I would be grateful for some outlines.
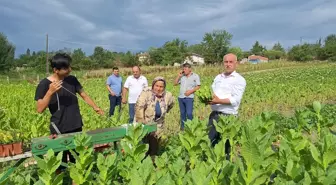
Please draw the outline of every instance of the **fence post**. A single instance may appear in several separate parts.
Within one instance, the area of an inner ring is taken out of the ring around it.
[[[7,76],[7,81],[9,84],[9,76]]]
[[[41,81],[38,79],[40,79],[38,74],[37,77],[37,82]]]

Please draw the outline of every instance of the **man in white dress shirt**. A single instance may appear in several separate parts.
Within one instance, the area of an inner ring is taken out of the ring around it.
[[[210,102],[212,111],[209,117],[209,121],[208,126],[210,126],[209,137],[211,141],[213,146],[218,143],[220,138],[220,134],[216,130],[213,124],[213,120],[219,121],[219,116],[224,115],[233,115],[237,116],[240,103],[244,93],[246,85],[245,79],[239,74],[235,71],[237,66],[237,56],[231,53],[230,53],[223,56],[224,67],[225,71],[222,73],[216,76],[213,82],[212,87],[213,92],[214,92],[212,101]],[[226,154],[230,154],[230,144],[228,139],[225,144],[225,150]]]
[[[146,77],[142,75],[141,74],[141,70],[139,66],[134,66],[132,69],[133,75],[127,77],[127,78],[124,84],[122,95],[122,103],[126,104],[127,103],[126,96],[127,92],[129,92],[128,98],[129,108],[129,123],[133,123],[134,122],[135,110],[135,105],[139,96],[144,88],[148,87],[148,83]]]

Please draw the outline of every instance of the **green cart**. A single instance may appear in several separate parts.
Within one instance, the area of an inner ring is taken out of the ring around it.
[[[0,158],[0,162],[13,161],[13,160],[17,161],[13,166],[8,169],[0,179],[0,182],[6,179],[18,166],[24,162],[24,160],[33,156],[37,156],[46,154],[49,149],[51,149],[55,152],[66,151],[64,150],[75,149],[74,138],[75,135],[82,132],[75,132],[77,133],[63,134],[57,135],[56,138],[45,137],[41,137],[32,139],[31,146],[31,151],[26,152],[20,155],[18,155]],[[107,128],[94,130],[85,132],[87,134],[92,137],[91,141],[93,145],[101,145],[105,144],[112,143],[115,150],[119,151],[119,147],[117,142],[127,135],[128,127],[133,125],[125,124],[125,125],[118,127]],[[143,129],[148,133],[153,132],[157,130],[157,126],[154,122],[153,124],[149,124],[143,125]]]

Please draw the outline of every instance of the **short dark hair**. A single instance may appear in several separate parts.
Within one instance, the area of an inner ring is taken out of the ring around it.
[[[113,67],[112,70],[119,70],[118,67]]]
[[[191,68],[191,65],[189,63],[185,63],[184,62],[183,67],[186,67]]]
[[[72,60],[71,56],[65,53],[57,53],[49,60],[50,62],[51,68],[55,68],[59,70],[62,69],[66,69],[70,67],[70,62],[71,64]]]

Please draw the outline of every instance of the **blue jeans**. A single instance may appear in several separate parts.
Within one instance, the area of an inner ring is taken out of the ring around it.
[[[180,111],[181,128],[183,131],[184,127],[184,124],[187,119],[190,120],[194,119],[193,118],[193,105],[194,99],[192,98],[178,98],[179,105]]]
[[[130,103],[129,106],[129,123],[133,123],[135,114],[135,103]]]
[[[109,116],[110,116],[114,115],[115,107],[118,106],[119,106],[119,114],[120,112],[121,100],[121,96],[112,96],[110,93],[109,95],[110,105]]]

